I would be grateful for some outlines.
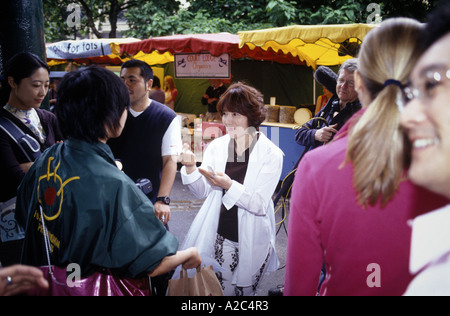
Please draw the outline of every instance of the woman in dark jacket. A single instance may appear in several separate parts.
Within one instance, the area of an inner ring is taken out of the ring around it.
[[[2,87],[2,93],[4,97],[0,111],[0,116],[7,118],[23,131],[37,141],[43,151],[58,141],[63,140],[57,124],[56,116],[50,112],[39,108],[47,94],[49,85],[49,67],[36,56],[30,53],[19,53],[8,61],[5,67],[5,77]],[[0,128],[0,150],[2,154],[0,158],[0,183],[1,187],[0,194],[0,202],[4,202],[14,197],[19,184],[32,163],[27,158],[17,144],[4,130]]]
[[[15,125],[25,134],[29,135],[39,144],[41,152],[63,139],[58,127],[56,116],[50,112],[39,108],[47,94],[49,85],[49,67],[36,56],[30,53],[19,53],[13,57],[6,63],[2,85],[2,93],[0,113],[0,118],[6,118]],[[0,203],[8,201],[15,197],[18,186],[33,163],[24,153],[12,137],[4,122],[0,122]],[[11,249],[16,242],[0,243],[0,261],[5,265],[18,262],[18,251],[15,255]]]

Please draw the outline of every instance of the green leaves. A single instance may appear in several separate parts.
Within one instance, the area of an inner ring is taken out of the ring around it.
[[[292,1],[278,0],[270,0],[266,8],[266,11],[268,15],[269,21],[276,26],[285,26],[296,23],[297,18],[297,10],[295,6],[296,2]]]
[[[100,35],[98,21],[109,21],[113,25],[116,20],[125,20],[131,29],[122,35],[139,39],[174,34],[233,32],[285,26],[296,24],[312,25],[323,24],[366,23],[368,17],[371,12],[367,11],[368,6],[374,0],[220,0],[187,0],[189,7],[181,7],[180,0],[44,0],[45,35],[48,42],[57,41],[73,38],[74,34],[74,29],[67,26],[66,20],[69,13],[65,10],[70,3],[75,3],[81,5],[81,27],[76,30],[78,35],[85,36],[89,33]],[[430,1],[416,0],[398,0],[394,2],[385,0],[378,0],[381,10],[381,17],[385,19],[392,16],[411,16],[422,20],[433,7]]]

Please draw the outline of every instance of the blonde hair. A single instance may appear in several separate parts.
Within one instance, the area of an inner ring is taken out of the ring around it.
[[[166,82],[168,83],[165,87],[165,91],[170,91],[176,89],[174,78],[171,76],[167,76],[164,78],[164,82],[168,81]]]
[[[400,87],[393,84],[385,85],[386,80],[393,79],[406,85],[410,73],[421,53],[419,46],[419,37],[422,26],[419,22],[408,18],[395,18],[386,21],[367,35],[360,50],[358,70],[364,85],[372,101],[368,108],[351,130],[348,143],[346,161],[352,163],[354,172],[353,183],[358,195],[358,202],[365,207],[369,205],[375,206],[381,199],[382,208],[393,198],[403,177],[404,169],[407,164],[407,142],[399,124],[400,113],[396,105]]]

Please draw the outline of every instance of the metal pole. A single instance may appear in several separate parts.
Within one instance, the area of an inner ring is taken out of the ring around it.
[[[314,77],[314,71],[313,73],[313,104],[316,104],[317,100],[316,93],[316,81]]]
[[[43,16],[43,9],[42,0],[3,0],[0,12],[0,74],[3,75],[3,64],[10,58],[16,54],[22,52],[32,52],[38,56],[44,61],[46,61]],[[48,108],[48,102],[44,101],[43,106]]]

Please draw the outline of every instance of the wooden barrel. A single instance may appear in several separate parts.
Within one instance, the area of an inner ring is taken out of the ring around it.
[[[280,107],[279,116],[279,122],[282,123],[291,124],[295,123],[294,117],[295,111],[296,113],[297,108],[292,106],[282,106]]]
[[[265,113],[266,121],[269,122],[278,122],[279,118],[279,116],[280,106],[275,106],[265,105],[266,115]]]

